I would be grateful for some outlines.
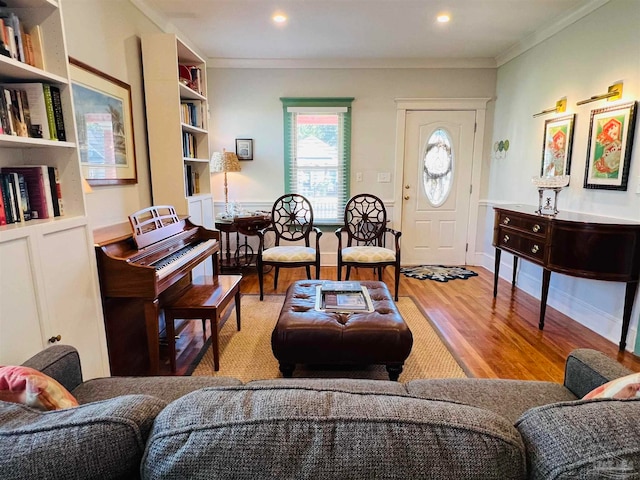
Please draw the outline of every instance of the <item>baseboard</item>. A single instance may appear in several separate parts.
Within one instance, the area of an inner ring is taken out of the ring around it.
[[[622,318],[615,317],[610,312],[604,311],[585,301],[553,286],[553,277],[562,274],[552,273],[552,284],[549,289],[547,305],[562,313],[617,345],[619,345],[622,327]],[[541,298],[542,278],[542,268],[529,264],[540,274],[525,272],[519,269],[516,281],[516,287],[537,299]],[[501,257],[500,272],[500,277],[511,283],[513,274],[513,257],[505,251]],[[495,272],[495,257],[484,253],[477,253],[478,264],[490,271]],[[629,327],[626,350],[633,352],[638,332],[637,323]],[[615,282],[620,289],[619,302],[621,313],[624,300],[624,283]],[[564,276],[576,282],[594,282],[594,280],[581,279]],[[612,282],[601,282],[609,284],[615,284]]]

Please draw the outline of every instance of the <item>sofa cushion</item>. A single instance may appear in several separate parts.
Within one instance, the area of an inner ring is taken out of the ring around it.
[[[0,368],[0,400],[19,403],[42,410],[53,410],[73,407],[78,405],[77,401],[62,385],[52,378],[35,369],[23,366],[5,366]]]
[[[0,469],[2,480],[61,479],[97,479],[138,478],[139,466],[146,440],[154,419],[166,403],[154,397],[138,395],[130,395],[111,400],[99,402],[68,409],[43,412],[16,403],[0,402]]]
[[[246,383],[248,387],[258,386],[267,387],[303,387],[315,389],[326,390],[340,391],[348,393],[373,393],[403,395],[408,395],[405,384],[394,381],[380,380],[356,379],[335,379],[331,378],[327,379],[320,378],[316,379],[302,378],[278,378],[280,379],[260,380],[256,380]]]
[[[524,412],[531,408],[556,402],[576,400],[575,395],[562,385],[550,382],[492,379],[470,379],[435,379],[411,381],[407,383],[407,389],[410,395],[427,399],[452,401],[489,410],[503,416],[512,422],[516,421]]]
[[[611,381],[596,388],[583,397],[584,399],[607,398],[626,399],[636,397],[640,397],[640,373],[635,373]]]
[[[168,403],[188,393],[205,387],[222,386],[237,386],[242,385],[242,381],[229,377],[213,377],[209,376],[195,377],[157,377],[110,377],[93,379],[85,382],[73,390],[73,394],[81,404],[107,399],[129,394],[141,394],[154,396]]]
[[[177,478],[224,478],[245,479],[320,478],[324,479],[375,478],[502,479],[523,478],[525,474],[525,455],[522,442],[517,432],[509,422],[490,412],[466,406],[389,394],[349,393],[327,389],[262,386],[203,389],[187,395],[170,404],[156,419],[142,463],[141,472],[144,479]]]
[[[529,478],[550,480],[557,479],[596,478],[636,478],[640,468],[640,399],[624,400],[602,399],[561,403],[535,408],[525,413],[516,424],[526,446],[529,470]]]

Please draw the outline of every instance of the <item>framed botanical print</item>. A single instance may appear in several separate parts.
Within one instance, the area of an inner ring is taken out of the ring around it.
[[[634,138],[636,101],[625,104],[593,110],[591,112],[587,158],[584,184],[584,188],[595,189],[622,190],[626,191],[627,187],[631,154]]]
[[[541,168],[540,177],[548,177],[569,175],[570,170],[575,114],[547,120],[545,122]]]

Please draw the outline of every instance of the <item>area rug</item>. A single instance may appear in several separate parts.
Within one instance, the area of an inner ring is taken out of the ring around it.
[[[409,267],[405,267],[400,270],[405,276],[422,280],[428,279],[443,282],[456,279],[466,279],[473,276],[477,276],[477,273],[463,267],[451,266],[453,267],[438,265],[421,265],[423,266]]]
[[[283,377],[271,349],[271,334],[284,301],[284,295],[267,295],[261,303],[258,295],[243,295],[241,301],[242,329],[238,333],[235,322],[235,311],[231,315],[220,332],[220,371],[214,372],[212,350],[209,345],[203,350],[201,358],[197,359],[187,373],[196,376],[225,376],[237,378],[244,382],[259,379],[270,379]],[[399,380],[404,381],[425,378],[464,378],[468,376],[462,366],[451,353],[430,322],[410,297],[401,297],[396,305],[412,332],[414,341],[412,351],[406,362]],[[357,367],[331,367],[319,368],[297,365],[293,374],[293,378],[342,378],[389,379],[385,367],[381,365]]]

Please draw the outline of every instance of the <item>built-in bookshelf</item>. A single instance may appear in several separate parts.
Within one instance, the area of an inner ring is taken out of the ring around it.
[[[46,85],[59,92],[58,114],[64,121],[65,141],[39,134],[38,128],[4,129],[0,136],[0,171],[38,166],[45,172],[57,173],[63,209],[58,215],[34,215],[0,226],[0,364],[20,363],[45,347],[58,342],[74,345],[79,350],[85,376],[90,377],[108,375],[108,363],[91,232],[86,212],[74,122],[72,98],[60,0],[6,0],[7,6],[0,8],[0,16],[17,17],[21,30],[31,37],[22,37],[24,50],[37,37],[35,52],[15,58],[0,53],[0,83],[5,90],[26,90],[29,84]],[[29,109],[26,101],[16,113],[21,122]]]
[[[209,166],[208,110],[206,92],[206,65],[202,59],[173,34],[143,34],[142,41],[143,67],[146,102],[153,197],[153,203],[173,205],[179,214],[194,215],[191,205],[202,197],[211,203],[211,192]],[[195,217],[196,224],[202,219]],[[188,184],[193,184],[193,188],[189,189]]]
[[[214,229],[213,206],[210,177],[210,163],[206,69],[206,62],[174,34],[158,33],[142,35],[142,54],[153,201],[157,205],[173,205],[179,214],[188,215],[195,224]]]

